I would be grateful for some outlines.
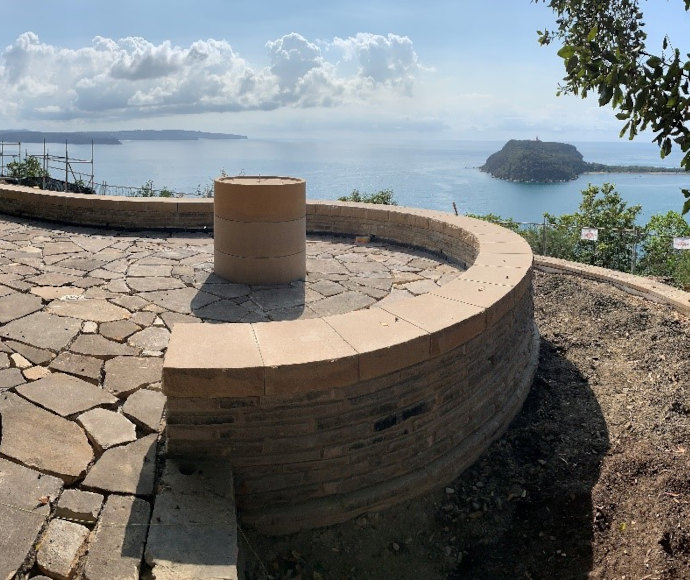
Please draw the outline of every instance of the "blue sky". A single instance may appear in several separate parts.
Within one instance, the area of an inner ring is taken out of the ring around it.
[[[251,137],[342,136],[483,139],[533,138],[571,140],[616,140],[620,126],[610,109],[599,110],[595,101],[555,95],[563,70],[555,47],[539,47],[535,31],[553,25],[551,10],[528,0],[455,1],[357,0],[340,3],[306,0],[275,2],[120,0],[116,2],[23,0],[3,3],[0,35],[0,128],[67,130],[143,128],[178,128],[243,133]],[[679,0],[642,2],[653,40],[668,32],[675,43],[690,37],[690,19]]]

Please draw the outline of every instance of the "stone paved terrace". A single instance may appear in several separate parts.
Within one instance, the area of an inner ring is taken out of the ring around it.
[[[382,243],[356,245],[353,238],[308,237],[307,281],[278,287],[234,285],[213,275],[213,238],[207,233],[130,232],[66,226],[2,217],[0,223],[0,514],[0,578],[10,577],[23,567],[57,579],[75,574],[93,578],[138,578],[153,506],[183,501],[169,490],[185,488],[169,465],[162,475],[155,470],[162,445],[165,398],[160,389],[162,363],[172,327],[179,322],[247,322],[309,318],[338,314],[425,293],[456,278],[460,269],[427,253]],[[149,565],[160,564],[161,577],[177,578],[180,570],[164,569],[158,548],[171,539],[158,529],[150,533],[145,557]],[[207,520],[224,508],[206,505]],[[203,482],[217,496],[218,481]],[[220,526],[219,537],[232,533]]]

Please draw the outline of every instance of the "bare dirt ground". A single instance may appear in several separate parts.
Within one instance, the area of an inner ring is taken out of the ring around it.
[[[245,530],[241,548],[247,555],[246,575],[251,580],[292,578],[311,579],[516,579],[521,578],[690,579],[690,321],[666,307],[628,295],[611,286],[568,276],[536,273],[535,280],[535,313],[542,338],[539,368],[528,399],[504,436],[471,468],[446,487],[381,513],[365,514],[353,522],[279,538],[266,537]]]

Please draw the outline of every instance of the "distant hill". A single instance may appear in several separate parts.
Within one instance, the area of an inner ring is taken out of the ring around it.
[[[48,132],[21,130],[0,130],[0,142],[9,143],[41,143],[45,142],[52,143],[87,144],[120,144],[124,140],[179,140],[220,139],[248,139],[243,135],[181,130],[136,130],[114,131],[64,132]]]
[[[501,150],[491,155],[480,169],[499,179],[520,182],[549,183],[573,180],[583,173],[591,172],[608,173],[679,173],[679,169],[639,166],[610,166],[602,164],[585,162],[581,153],[572,145],[562,143],[525,140],[509,140]]]

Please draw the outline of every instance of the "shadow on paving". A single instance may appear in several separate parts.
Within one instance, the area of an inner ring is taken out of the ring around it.
[[[191,309],[192,315],[205,321],[214,323],[233,322],[256,322],[300,319],[305,313],[305,282],[297,281],[288,284],[248,286],[231,282],[211,273],[191,301]]]
[[[592,490],[598,479],[602,460],[609,447],[608,431],[599,405],[587,381],[573,365],[561,355],[552,343],[542,338],[539,366],[529,395],[520,414],[514,419],[505,435],[490,447],[483,457],[452,484],[457,491],[453,501],[457,509],[439,512],[439,517],[456,537],[457,548],[463,554],[454,571],[448,576],[452,579],[585,578],[591,569],[593,560],[592,548],[593,530],[597,523],[596,511],[592,504]]]

